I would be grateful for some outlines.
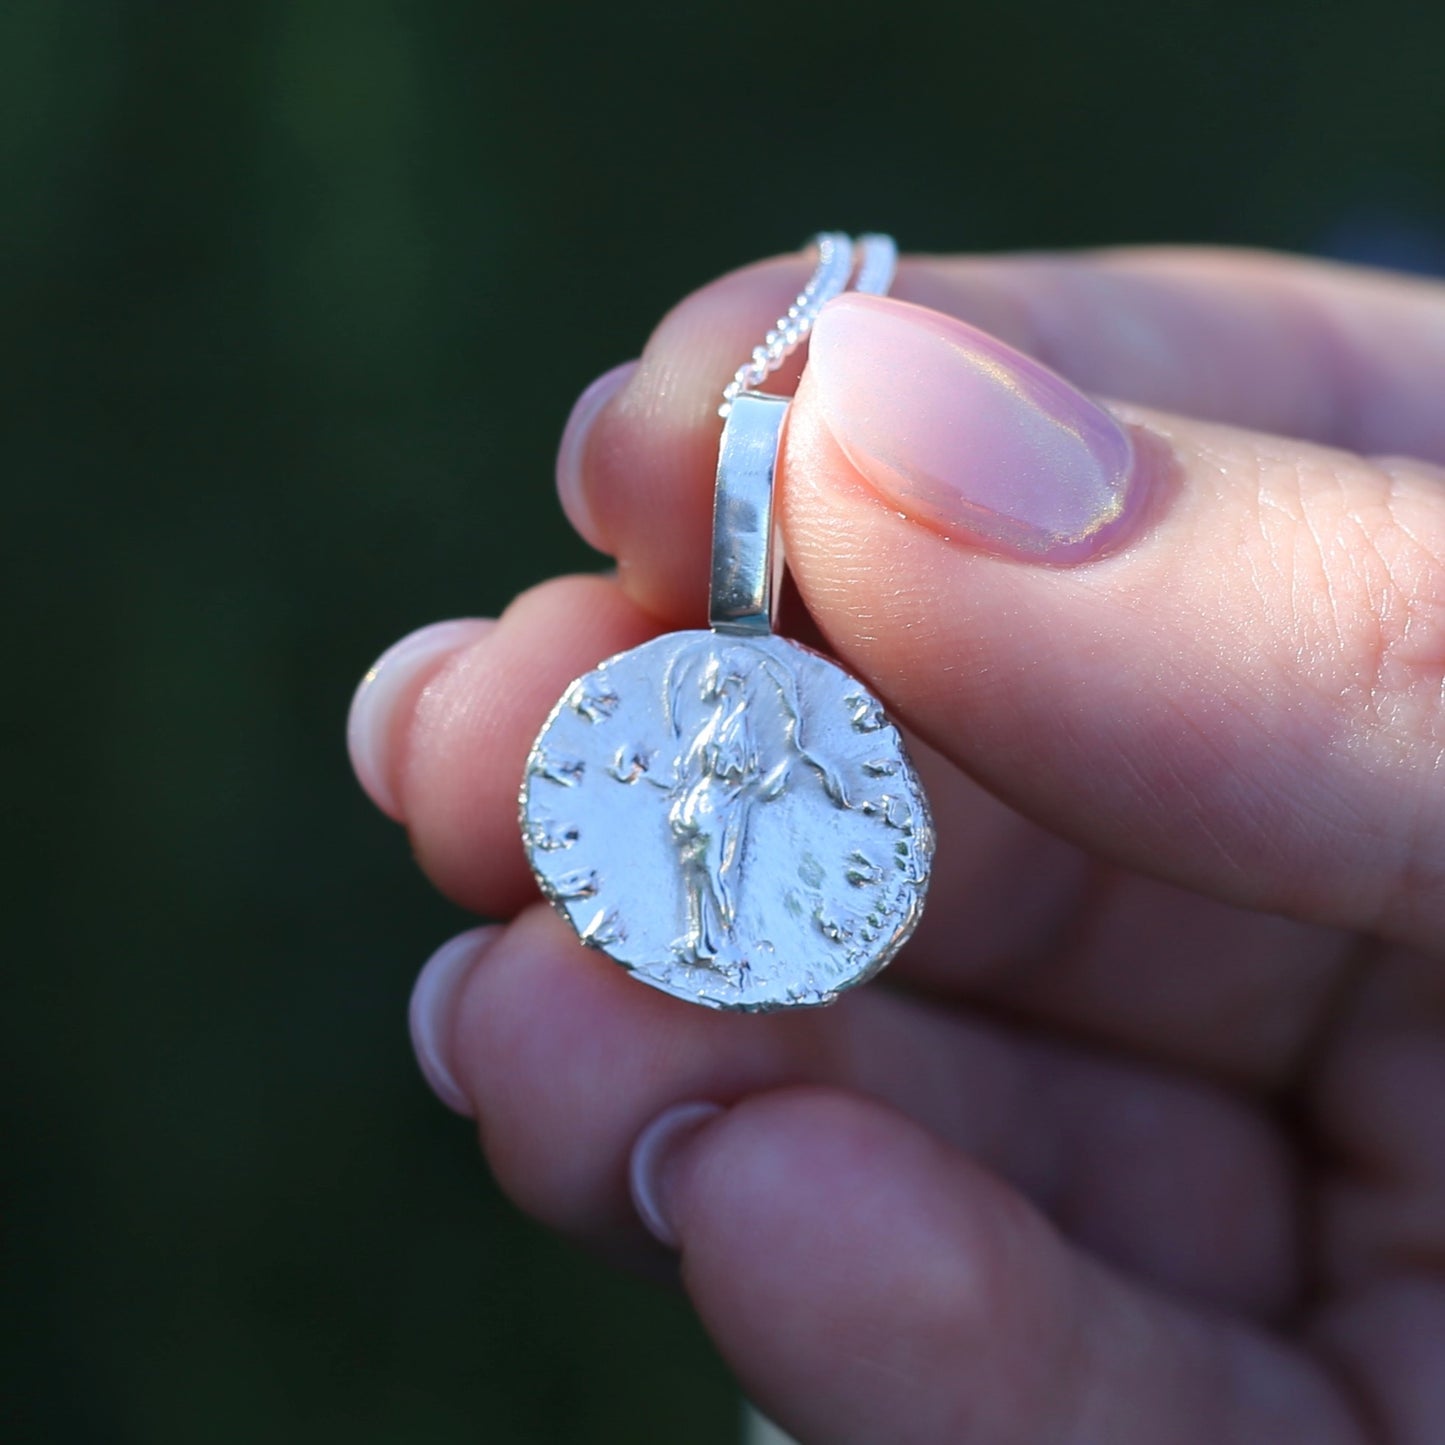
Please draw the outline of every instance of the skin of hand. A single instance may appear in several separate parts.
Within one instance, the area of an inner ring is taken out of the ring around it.
[[[444,945],[418,979],[411,1024],[424,1073],[449,1106],[475,1119],[491,1169],[523,1210],[639,1269],[675,1260],[682,1287],[748,1394],[801,1441],[1048,1445],[1432,1445],[1445,1439],[1445,963],[1445,288],[1429,282],[1262,254],[1149,248],[1088,254],[905,261],[892,299],[844,297],[823,311],[789,421],[779,501],[790,569],[821,639],[910,729],[937,817],[939,844],[929,907],[919,931],[882,980],[823,1010],[757,1017],[714,1014],[655,993],[580,946],[535,891],[517,834],[515,794],[529,743],[565,684],[606,656],[703,617],[719,386],[807,275],[804,259],[774,260],[720,279],[663,320],[639,361],[601,378],[577,404],[558,459],[562,502],[581,535],[618,561],[615,575],[555,579],[519,597],[500,619],[444,623],[411,635],[368,673],[352,710],[351,749],[363,786],[409,833],[421,866],[447,895],[498,923]]]

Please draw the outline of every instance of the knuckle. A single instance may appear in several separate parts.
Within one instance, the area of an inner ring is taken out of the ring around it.
[[[1376,482],[1374,504],[1362,510],[1352,554],[1357,554],[1365,634],[1364,675],[1369,684],[1373,718],[1393,736],[1408,740],[1415,755],[1426,744],[1438,750],[1445,741],[1445,555],[1445,495],[1437,478],[1423,465],[1385,462],[1372,467]]]
[[[1372,461],[1329,454],[1273,469],[1265,475],[1259,520],[1265,563],[1254,570],[1270,593],[1289,644],[1285,657],[1352,726],[1349,734],[1406,749],[1417,764],[1423,747],[1445,752],[1445,491],[1434,469],[1413,461]]]
[[[1310,654],[1323,701],[1335,724],[1323,741],[1341,771],[1342,793],[1371,800],[1358,821],[1371,835],[1379,922],[1413,931],[1435,913],[1445,870],[1445,814],[1433,783],[1445,766],[1445,493],[1434,470],[1418,462],[1341,462],[1331,479],[1302,491],[1299,547],[1318,574],[1318,587],[1307,589],[1313,601],[1295,609],[1307,618],[1300,653]]]

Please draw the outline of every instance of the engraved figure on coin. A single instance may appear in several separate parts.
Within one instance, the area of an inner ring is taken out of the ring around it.
[[[687,931],[673,949],[678,961],[710,967],[739,979],[749,964],[733,945],[740,904],[739,894],[757,810],[787,793],[796,763],[803,762],[816,773],[827,795],[839,807],[851,806],[837,772],[807,748],[803,735],[803,712],[794,678],[764,654],[745,645],[703,645],[680,654],[670,668],[666,684],[671,728],[679,747],[668,789],[672,800],[666,817],[677,852],[687,897]]]
[[[898,734],[875,699],[826,658],[783,639],[699,632],[666,635],[604,662],[569,688],[533,746],[519,802],[528,854],[544,892],[582,940],[657,988],[708,1007],[749,1010],[819,1004],[877,972],[902,946],[921,908],[934,843],[927,806]]]

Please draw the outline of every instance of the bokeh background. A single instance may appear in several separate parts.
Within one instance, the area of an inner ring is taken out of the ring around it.
[[[3,580],[7,634],[3,1158],[3,1438],[127,1443],[728,1441],[737,1438],[737,1392],[678,1299],[621,1277],[518,1217],[491,1184],[466,1127],[425,1093],[405,1043],[404,1005],[417,966],[464,921],[413,872],[404,840],[350,783],[341,732],[351,688],[378,651],[406,630],[439,617],[490,613],[543,574],[598,563],[566,530],[551,489],[553,451],[572,398],[594,374],[636,352],[663,310],[718,271],[797,244],[819,226],[889,228],[911,249],[1051,247],[1136,239],[1259,243],[1432,269],[1442,262],[1445,8],[1413,4],[1238,0],[750,5],[259,0],[184,4],[6,0],[0,11]]]

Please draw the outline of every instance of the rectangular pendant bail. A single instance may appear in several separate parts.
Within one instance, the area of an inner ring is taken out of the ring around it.
[[[709,625],[715,632],[748,635],[769,634],[782,571],[782,550],[775,535],[773,498],[781,435],[790,397],[746,391],[733,398],[721,437],[714,498],[709,614]]]

